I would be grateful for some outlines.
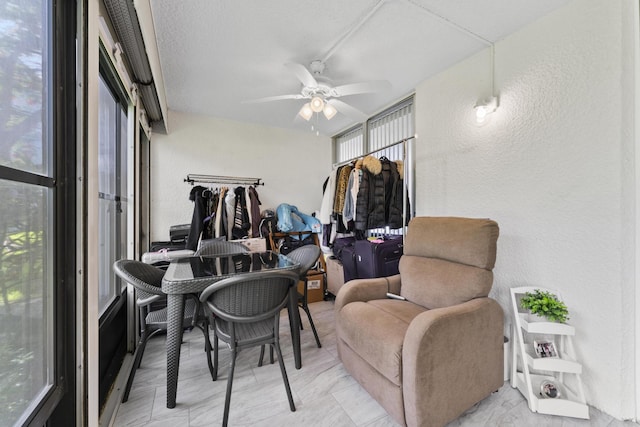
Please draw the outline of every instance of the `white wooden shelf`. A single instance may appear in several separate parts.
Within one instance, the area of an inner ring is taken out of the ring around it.
[[[530,411],[547,414],[589,419],[589,409],[584,396],[584,392],[580,374],[582,374],[582,365],[576,360],[572,340],[575,335],[575,328],[569,324],[540,321],[530,321],[528,315],[519,311],[519,298],[527,292],[532,292],[538,289],[553,293],[559,296],[558,292],[549,289],[528,287],[511,288],[511,295],[514,317],[514,322],[511,340],[512,346],[511,385],[519,390],[527,400]],[[532,341],[536,339],[548,339],[549,335],[554,337],[558,357],[539,357],[535,352]],[[556,385],[560,396],[553,398],[543,396],[541,388],[543,381],[549,381]],[[565,380],[569,380],[576,389],[571,389]]]
[[[528,313],[518,313],[522,329],[526,332],[531,333],[543,334],[566,335],[575,336],[575,328],[572,326],[565,323],[545,322],[540,321],[532,322],[528,321]]]
[[[589,413],[588,406],[580,402],[580,399],[578,395],[563,385],[562,390],[563,396],[556,398],[543,398],[540,393],[541,383],[546,380],[552,380],[557,382],[555,377],[542,375],[531,374],[531,389],[528,388],[524,373],[520,372],[515,377],[516,388],[525,396],[529,395],[529,404],[532,411],[541,413],[579,418],[589,419]]]
[[[527,363],[530,368],[536,370],[551,371],[578,374],[582,374],[582,365],[579,363],[573,360],[565,353],[559,352],[559,357],[552,357],[542,358],[537,356],[531,344],[524,344],[529,346],[525,350],[524,356]]]

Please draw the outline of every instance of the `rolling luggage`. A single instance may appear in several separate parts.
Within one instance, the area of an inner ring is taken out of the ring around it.
[[[344,281],[345,283],[350,280],[359,278],[357,269],[356,260],[355,245],[351,244],[343,247],[341,251],[341,255],[340,260],[343,266]]]
[[[381,241],[359,240],[355,242],[355,260],[358,278],[370,278],[391,276],[399,273],[398,267],[400,258],[403,253],[403,240],[402,236],[394,236]]]
[[[335,239],[332,245],[332,250],[333,254],[336,258],[341,259],[342,255],[342,249],[346,246],[353,246],[354,242],[355,242],[356,238],[352,236],[342,237]]]

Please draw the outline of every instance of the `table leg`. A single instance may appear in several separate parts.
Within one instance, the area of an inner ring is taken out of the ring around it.
[[[290,288],[289,298],[290,297],[288,310],[289,312],[289,320],[294,353],[295,367],[300,370],[301,367],[301,358],[300,335],[300,330],[299,317],[297,312],[298,308],[298,296],[297,289],[295,286]]]
[[[180,294],[167,294],[167,333],[166,340],[167,362],[167,408],[174,408],[176,405],[176,398],[181,345],[183,332],[184,295]]]

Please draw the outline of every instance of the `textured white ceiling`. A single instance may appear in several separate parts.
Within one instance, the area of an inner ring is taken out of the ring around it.
[[[152,0],[151,6],[166,94],[168,109],[272,126],[310,131],[311,123],[324,135],[331,135],[354,124],[354,120],[340,113],[328,122],[321,114],[307,122],[295,116],[305,100],[281,100],[267,103],[247,104],[242,102],[268,96],[299,93],[302,84],[284,64],[292,62],[308,65],[312,60],[326,59],[325,75],[336,85],[375,80],[388,80],[392,88],[379,93],[346,96],[339,99],[370,115],[411,93],[418,83],[473,54],[562,5],[568,0],[326,0],[184,0]]]

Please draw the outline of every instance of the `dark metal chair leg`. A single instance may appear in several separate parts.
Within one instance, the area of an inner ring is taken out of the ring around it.
[[[310,311],[307,305],[303,305],[303,308],[306,313],[313,332],[317,345],[318,349],[322,347],[317,331],[313,322]]]
[[[214,339],[213,348],[214,356],[213,377],[212,375],[213,381],[217,381],[218,364],[218,339],[217,335],[214,330]]]
[[[263,364],[263,360],[265,349],[265,345],[262,345],[261,347],[260,354],[259,358],[258,367],[261,367]]]
[[[233,378],[237,353],[235,347],[232,351],[232,357],[227,386],[226,392],[224,413],[223,420],[223,427],[227,427],[228,423],[229,410],[230,406],[230,399],[231,395]]]
[[[205,332],[205,349],[207,356],[207,361],[209,370],[213,381],[215,381],[216,377],[214,367],[212,363],[211,357],[211,353],[212,349],[211,342],[209,336],[209,334]],[[209,327],[209,323],[207,319],[205,319],[204,324],[204,331],[208,331]]]
[[[295,405],[293,400],[287,375],[282,356],[281,350],[278,342],[277,341],[273,344],[271,344],[272,349],[274,346],[277,354],[280,367],[286,391],[288,398],[291,412],[295,412],[296,410]]]
[[[134,380],[135,374],[141,363],[142,357],[143,356],[147,341],[149,337],[145,330],[138,343],[138,347],[131,371],[128,378],[122,400],[122,403],[127,402],[132,384]]]

